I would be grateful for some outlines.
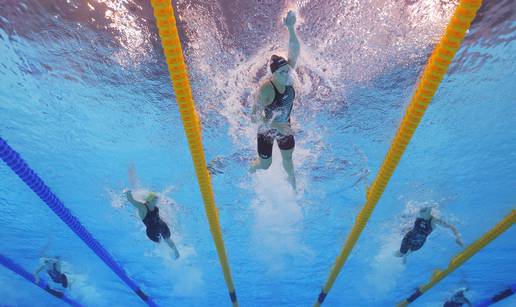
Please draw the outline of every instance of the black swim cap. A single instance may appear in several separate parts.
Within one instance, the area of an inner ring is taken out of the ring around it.
[[[273,73],[281,67],[288,64],[288,61],[284,58],[280,56],[276,55],[272,55],[270,61],[270,67],[271,73]]]

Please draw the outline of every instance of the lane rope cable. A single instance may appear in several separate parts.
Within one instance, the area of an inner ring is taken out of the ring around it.
[[[218,210],[215,204],[214,195],[203,149],[201,135],[200,122],[194,106],[194,102],[186,65],[176,24],[173,7],[170,0],[150,0],[153,9],[156,23],[169,72],[175,94],[178,107],[182,120],[198,182],[204,203],[205,211],[209,224],[210,229],[217,252],[229,293],[230,298],[234,306],[238,306],[236,294],[232,279],[230,268],[226,253],[218,216]]]
[[[475,307],[486,307],[505,299],[509,297],[515,293],[516,291],[516,283],[514,284],[513,284],[509,287],[499,292],[493,296],[489,298],[483,300],[476,304],[475,303]]]
[[[367,191],[365,204],[356,218],[352,230],[347,238],[323,288],[320,293],[314,306],[318,306],[323,303],[348,257],[369,219],[375,207],[387,185],[405,150],[421,120],[441,81],[446,73],[453,58],[465,36],[468,29],[482,3],[482,0],[460,0],[448,25],[445,32],[436,46],[424,70],[418,85],[385,158],[375,179]]]
[[[51,190],[39,176],[7,142],[0,136],[0,157],[11,169],[58,217],[94,252],[111,270],[145,302],[150,306],[157,306],[150,297],[148,297],[132,279],[131,280],[123,269],[109,253],[91,234]]]
[[[398,304],[397,307],[404,307],[411,303],[455,270],[468,260],[479,251],[511,227],[516,221],[516,210],[512,210],[507,216],[494,227],[486,233],[479,239],[470,245],[463,251],[459,253],[454,257],[451,260],[447,268],[443,270],[435,270],[431,277],[430,281],[426,284],[420,287],[408,298]]]

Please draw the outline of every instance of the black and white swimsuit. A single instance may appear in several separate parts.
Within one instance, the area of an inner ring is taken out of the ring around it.
[[[285,87],[285,91],[281,94],[271,80],[271,83],[274,88],[275,94],[273,102],[265,107],[264,114],[265,112],[265,120],[267,124],[274,123],[290,123],[290,117],[293,106],[293,102],[295,98],[295,91],[293,87],[289,85]],[[257,142],[258,152],[261,158],[266,159],[270,158],[272,155],[272,150],[274,139],[276,139],[281,150],[289,150],[295,148],[295,140],[293,135],[283,135],[276,129],[265,128],[268,126],[264,125],[259,128],[259,131],[257,137]]]
[[[290,116],[293,106],[293,102],[295,98],[295,91],[293,87],[289,85],[285,87],[285,91],[281,94],[271,80],[271,83],[274,88],[275,94],[273,102],[265,107],[265,118],[267,122],[284,123],[290,123]]]

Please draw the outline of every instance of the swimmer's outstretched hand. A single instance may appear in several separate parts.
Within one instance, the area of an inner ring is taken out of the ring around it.
[[[131,202],[131,199],[133,199],[132,192],[130,189],[125,188],[123,191],[123,195],[127,198],[127,200]]]
[[[283,19],[284,25],[288,27],[293,26],[296,22],[296,16],[294,12],[293,11],[289,11],[287,14],[287,16]]]

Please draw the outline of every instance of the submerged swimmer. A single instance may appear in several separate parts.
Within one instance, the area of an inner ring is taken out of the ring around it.
[[[465,297],[464,292],[468,290],[467,288],[462,288],[457,291],[453,296],[444,303],[443,307],[460,307],[467,303],[468,306],[472,306],[471,302]]]
[[[157,243],[160,243],[160,236],[167,243],[174,252],[175,259],[178,259],[180,255],[174,243],[170,237],[170,231],[168,225],[159,217],[159,209],[157,205],[158,196],[152,192],[148,194],[143,203],[135,200],[130,190],[125,190],[124,192],[129,202],[137,208],[139,215],[146,227],[146,233],[149,239]]]
[[[300,45],[295,30],[296,17],[293,11],[289,11],[284,21],[284,25],[288,28],[290,37],[289,44],[288,60],[282,57],[273,54],[270,60],[270,68],[272,75],[270,79],[261,85],[258,96],[258,100],[253,107],[251,117],[253,122],[261,124],[258,130],[257,137],[257,147],[259,158],[253,161],[250,171],[253,172],[259,169],[268,169],[272,162],[272,151],[274,140],[276,140],[280,149],[283,162],[283,166],[288,175],[288,180],[295,191],[296,185],[292,156],[295,145],[294,135],[290,123],[290,115],[292,110],[295,93],[291,79],[291,70],[295,67],[300,51]]]
[[[404,264],[409,253],[420,249],[424,244],[427,238],[436,226],[439,225],[451,229],[455,236],[458,244],[463,247],[464,245],[459,233],[454,225],[448,223],[432,215],[430,207],[425,207],[420,210],[419,217],[415,220],[414,226],[404,237],[401,244],[400,250],[396,252],[396,256],[403,257],[403,262]]]
[[[61,271],[61,265],[60,256],[55,257],[42,257],[40,260],[42,264],[38,268],[34,273],[34,278],[36,283],[39,283],[40,279],[39,274],[41,271],[46,270],[46,272],[54,284],[52,288],[48,284],[45,289],[52,294],[56,296],[61,298],[64,296],[63,291],[66,289],[71,287],[71,283],[69,281],[67,276]],[[54,288],[60,288],[59,290],[53,289]]]

